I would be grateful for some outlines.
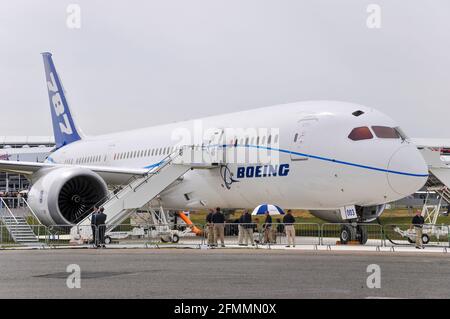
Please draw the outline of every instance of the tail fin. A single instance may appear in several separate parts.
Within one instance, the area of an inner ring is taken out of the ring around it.
[[[76,141],[80,140],[82,135],[80,131],[77,127],[74,121],[67,101],[62,83],[56,71],[52,58],[52,54],[48,52],[42,53],[43,57],[45,70],[47,87],[49,96],[51,113],[52,117],[54,137],[55,137],[56,147],[59,148]]]

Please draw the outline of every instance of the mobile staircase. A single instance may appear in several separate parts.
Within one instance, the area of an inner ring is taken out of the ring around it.
[[[120,190],[116,193],[112,192],[103,201],[102,206],[107,217],[106,224],[106,233],[112,230],[134,212],[152,200],[191,169],[211,169],[219,167],[223,159],[215,153],[211,151],[209,147],[201,146],[186,146],[177,149],[152,168],[142,177],[135,178]],[[71,228],[71,241],[81,243],[86,242],[93,238],[90,223],[90,214],[76,225]]]
[[[2,242],[6,240],[17,244],[27,245],[31,245],[39,243],[38,237],[33,230],[32,226],[28,225],[27,218],[30,212],[39,224],[39,220],[29,206],[27,201],[23,198],[12,197],[10,198],[0,198],[0,217],[2,232],[6,229],[10,236],[3,236],[0,238]]]

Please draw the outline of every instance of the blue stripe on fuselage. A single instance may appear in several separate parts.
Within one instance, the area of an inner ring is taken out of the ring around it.
[[[417,174],[391,170],[369,166],[355,163],[338,160],[319,156],[318,156],[286,150],[268,147],[255,145],[241,145],[220,145],[225,148],[228,147],[242,147],[263,149],[277,151],[281,153],[292,154],[305,157],[339,164],[361,168],[371,170],[383,172],[400,175],[415,177],[428,177],[430,174]],[[161,165],[164,161],[159,162],[145,167],[143,168],[153,168]],[[217,147],[217,145],[210,145],[207,147]]]

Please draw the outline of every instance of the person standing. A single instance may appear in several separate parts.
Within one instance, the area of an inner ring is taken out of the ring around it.
[[[423,243],[422,240],[423,230],[424,218],[421,214],[421,210],[417,210],[415,215],[412,220],[412,224],[415,230],[416,238],[415,243],[415,247],[418,249],[424,249]]]
[[[285,230],[287,237],[287,246],[285,247],[290,247],[290,246],[292,242],[293,247],[295,247],[295,229],[293,224],[295,223],[295,219],[292,214],[292,210],[288,210],[286,215],[283,217],[283,221]]]
[[[224,215],[220,209],[221,208],[217,207],[216,210],[212,216],[212,220],[214,227],[214,245],[218,247],[218,243],[219,239],[221,243],[221,247],[225,247],[224,240],[224,227],[225,219]]]
[[[238,243],[241,247],[242,246],[244,245],[243,241],[244,243],[245,233],[244,235],[245,230],[243,226],[243,217],[246,211],[247,210],[244,210],[238,221]]]
[[[98,238],[97,247],[105,247],[105,242],[106,222],[107,216],[108,215],[104,214],[104,207],[100,207],[97,214],[95,219],[97,228],[98,230]]]
[[[214,245],[214,232],[212,220],[212,215],[213,217],[214,212],[211,208],[210,210],[206,217],[207,235],[207,243],[208,247],[213,247]]]
[[[264,235],[264,243],[267,244],[272,243],[272,218],[270,215],[269,211],[266,211],[265,215],[266,217],[263,225]]]
[[[94,206],[91,217],[91,226],[93,242],[94,246],[97,246],[98,238],[98,234],[96,230],[97,230],[96,223],[96,216],[98,211],[98,207],[96,206]]]
[[[241,218],[241,223],[243,230],[243,239],[245,242],[244,246],[247,246],[250,239],[251,245],[254,246],[253,233],[253,229],[254,225],[252,223],[252,219],[250,213],[246,210]]]

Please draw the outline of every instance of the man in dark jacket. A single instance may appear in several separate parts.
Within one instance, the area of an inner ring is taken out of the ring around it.
[[[254,247],[253,233],[253,229],[254,225],[252,223],[252,219],[250,213],[246,210],[243,215],[241,217],[240,221],[244,233],[243,234],[243,239],[245,242],[244,246],[247,246],[249,241],[251,242]]]
[[[99,211],[96,215],[95,220],[98,231],[98,238],[97,247],[101,247],[99,246],[105,247],[105,235],[106,227],[105,223],[106,223],[107,216],[104,212],[104,207],[99,207]]]
[[[213,247],[214,245],[214,231],[212,219],[214,212],[211,208],[210,210],[206,217],[207,236],[207,243],[208,247]]]
[[[421,214],[421,210],[417,210],[415,215],[412,220],[412,224],[414,227],[416,236],[415,247],[418,249],[422,249],[424,248],[423,244],[422,239],[423,230],[424,218]]]
[[[224,227],[225,219],[224,215],[219,207],[217,207],[216,210],[212,216],[212,222],[214,226],[214,245],[218,246],[218,240],[222,241],[221,242],[221,247],[225,247],[224,240]]]
[[[287,237],[287,244],[289,244],[285,247],[290,247],[290,246],[292,242],[293,247],[295,247],[295,229],[293,224],[295,223],[295,219],[292,214],[292,210],[288,210],[286,215],[283,218],[283,222],[285,226],[285,230]]]
[[[98,239],[97,236],[98,235],[96,229],[97,231],[96,224],[96,216],[98,211],[98,207],[94,206],[93,211],[91,217],[91,227],[92,233],[93,243],[96,247]]]

